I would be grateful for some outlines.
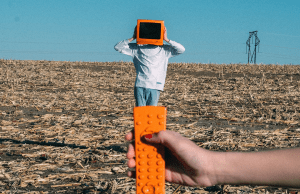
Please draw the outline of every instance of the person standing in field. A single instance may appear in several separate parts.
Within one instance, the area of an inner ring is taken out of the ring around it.
[[[161,90],[162,92],[164,87],[166,76],[168,63],[168,59],[183,53],[185,49],[182,45],[174,41],[170,40],[167,36],[167,31],[165,27],[164,32],[164,41],[170,44],[165,44],[161,46],[153,45],[141,45],[134,43],[129,43],[136,39],[136,27],[132,38],[123,40],[114,46],[115,50],[119,52],[133,57],[133,62],[137,73],[134,90],[134,94],[136,101],[136,106],[157,106]]]

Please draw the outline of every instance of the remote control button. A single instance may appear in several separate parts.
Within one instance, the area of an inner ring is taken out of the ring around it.
[[[144,131],[148,133],[147,134],[155,132],[152,130],[154,129],[148,128]]]
[[[154,177],[154,175],[148,175],[148,179],[153,179]]]
[[[157,179],[162,179],[164,177],[161,175],[157,175]]]
[[[155,163],[159,166],[163,165],[163,161],[161,160],[160,160]]]
[[[165,169],[162,168],[157,168],[157,172],[161,172]]]
[[[156,163],[155,162],[151,160],[147,162],[148,166],[152,166]]]
[[[154,187],[154,184],[151,182],[147,182],[146,184],[147,186],[151,186]]]
[[[141,125],[143,123],[139,121],[135,123],[137,124],[135,125]]]
[[[152,186],[145,186],[142,188],[142,192],[146,194],[150,194],[154,193],[154,187]]]
[[[164,115],[160,115],[160,114],[156,116],[160,119],[164,118]]]
[[[139,171],[140,172],[142,173],[146,171],[146,169],[144,168],[140,168]]]
[[[145,175],[139,175],[138,179],[139,178],[141,180],[145,179],[146,178]]]
[[[155,169],[153,168],[148,168],[148,172],[151,173],[155,171]]]

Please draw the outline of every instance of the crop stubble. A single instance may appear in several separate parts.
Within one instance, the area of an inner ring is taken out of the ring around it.
[[[135,79],[135,72],[132,62],[84,62],[0,60],[0,192],[11,193],[135,193],[135,180],[127,177],[126,157],[127,143],[124,139],[124,135],[133,128],[132,110],[134,106],[133,88]],[[283,65],[213,64],[174,63],[169,65],[165,91],[161,93],[159,105],[166,106],[168,111],[167,130],[175,130],[205,149],[224,151],[253,151],[293,147],[299,146],[300,138],[299,118],[300,114],[299,98],[300,66]],[[166,193],[216,193],[221,191],[231,193],[297,192],[297,189],[256,186],[235,186],[229,185],[206,188],[180,186],[166,183]]]

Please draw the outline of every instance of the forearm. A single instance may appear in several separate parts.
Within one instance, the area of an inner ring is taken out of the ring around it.
[[[185,52],[185,50],[184,46],[179,43],[175,42],[176,41],[169,40],[169,42],[168,43],[172,46],[174,50],[174,54],[179,55],[177,54],[181,54]]]
[[[239,152],[214,153],[215,157],[214,162],[216,179],[218,180],[218,184],[229,184],[236,185],[240,184],[259,185],[287,186],[290,187],[300,187],[300,148],[290,149],[270,151],[245,153]]]
[[[129,44],[128,40],[124,40],[118,43],[114,46],[115,50],[121,52],[123,49],[127,49],[128,47],[128,42]]]
[[[135,45],[129,44],[129,39],[126,39],[122,41],[115,45],[115,50],[121,53],[131,56],[133,56],[135,48]]]

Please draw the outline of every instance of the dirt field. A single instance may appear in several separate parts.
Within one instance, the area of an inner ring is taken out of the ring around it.
[[[0,193],[135,193],[135,180],[127,177],[126,152],[128,143],[124,139],[124,135],[133,128],[132,114],[134,105],[133,89],[135,78],[135,71],[132,63],[124,62],[102,63],[92,62],[21,61],[9,60],[0,60]],[[169,65],[165,90],[161,95],[159,105],[166,106],[168,111],[167,130],[177,131],[203,148],[221,151],[253,151],[300,146],[300,66],[226,64],[192,64],[178,63]],[[225,185],[206,188],[182,186],[166,183],[166,194],[193,193],[298,193],[299,189],[262,186],[243,186]]]

